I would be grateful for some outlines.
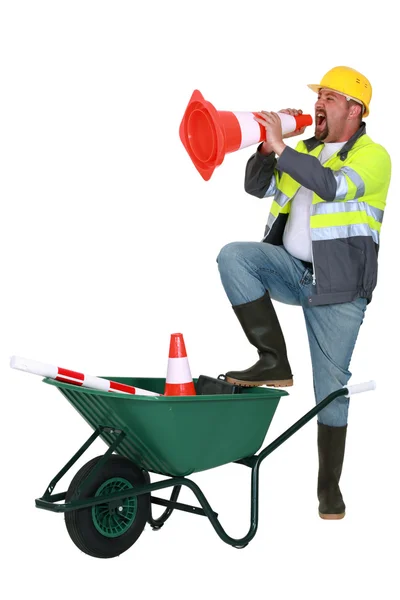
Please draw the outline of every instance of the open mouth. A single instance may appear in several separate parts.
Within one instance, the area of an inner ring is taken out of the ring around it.
[[[316,115],[316,127],[319,129],[324,129],[326,125],[326,117],[325,113],[321,112],[318,112]]]

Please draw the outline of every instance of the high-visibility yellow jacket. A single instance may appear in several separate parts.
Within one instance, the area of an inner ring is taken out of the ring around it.
[[[292,200],[301,185],[313,191],[312,204],[310,208],[310,225],[312,245],[314,293],[309,297],[310,306],[352,301],[359,297],[367,298],[369,303],[377,281],[377,261],[381,227],[391,175],[391,161],[388,153],[381,145],[374,143],[365,131],[364,122],[359,129],[341,149],[322,165],[317,158],[323,148],[323,143],[313,138],[298,143],[295,150],[287,146],[277,161],[274,154],[262,155],[257,151],[249,160],[246,167],[245,188],[247,192],[260,198],[274,195],[263,241],[281,246],[283,233],[290,209]]]

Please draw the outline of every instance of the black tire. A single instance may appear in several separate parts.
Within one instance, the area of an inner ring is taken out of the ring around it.
[[[132,546],[137,540],[141,534],[149,517],[150,507],[150,494],[145,494],[132,498],[127,498],[121,501],[116,509],[107,504],[65,512],[65,522],[67,530],[72,540],[80,550],[91,556],[99,558],[110,558],[120,555]],[[117,482],[124,489],[146,484],[147,480],[145,473],[127,458],[116,455],[111,455],[105,464],[79,497],[79,499],[93,497],[105,487],[111,487],[108,492],[113,491],[112,487]],[[77,472],[71,483],[66,494],[66,502],[70,501],[76,490],[88,476],[92,469],[102,457],[98,456],[87,463]],[[107,532],[106,527],[102,523],[117,524],[113,532]],[[123,529],[120,534],[118,526]]]

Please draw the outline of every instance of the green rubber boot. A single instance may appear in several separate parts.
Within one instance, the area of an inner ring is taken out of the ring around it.
[[[319,516],[323,519],[335,520],[342,519],[345,515],[345,506],[339,486],[339,482],[342,470],[344,457],[347,426],[339,427],[334,427],[328,426],[318,423],[318,445],[319,467],[317,492],[319,501]]]
[[[286,346],[282,331],[270,297],[268,291],[264,296],[254,301],[232,307],[250,343],[258,350],[259,360],[249,369],[242,371],[230,371],[226,373],[226,380],[232,383],[244,386],[258,386],[265,385],[275,387],[287,387],[293,385],[293,379],[286,352]]]

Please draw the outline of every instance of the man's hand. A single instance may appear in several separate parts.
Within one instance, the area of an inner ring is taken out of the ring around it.
[[[282,135],[282,128],[280,118],[276,112],[261,111],[253,118],[260,124],[265,127],[267,135],[267,140],[263,145],[261,151],[262,154],[267,154],[274,152],[279,155],[282,153],[286,146],[283,141],[283,139],[304,133],[305,127],[297,131]],[[282,109],[280,112],[294,116],[302,114],[302,110],[292,109]]]
[[[292,109],[283,109],[279,111],[279,112],[287,114],[294,116],[300,115],[304,112],[302,110]],[[283,135],[283,139],[284,139],[295,136],[300,135],[305,131],[306,127],[304,127],[299,130]]]
[[[277,113],[265,111],[262,111],[253,118],[260,124],[266,128],[266,147],[277,154],[280,155],[286,147],[283,141],[281,121]]]

